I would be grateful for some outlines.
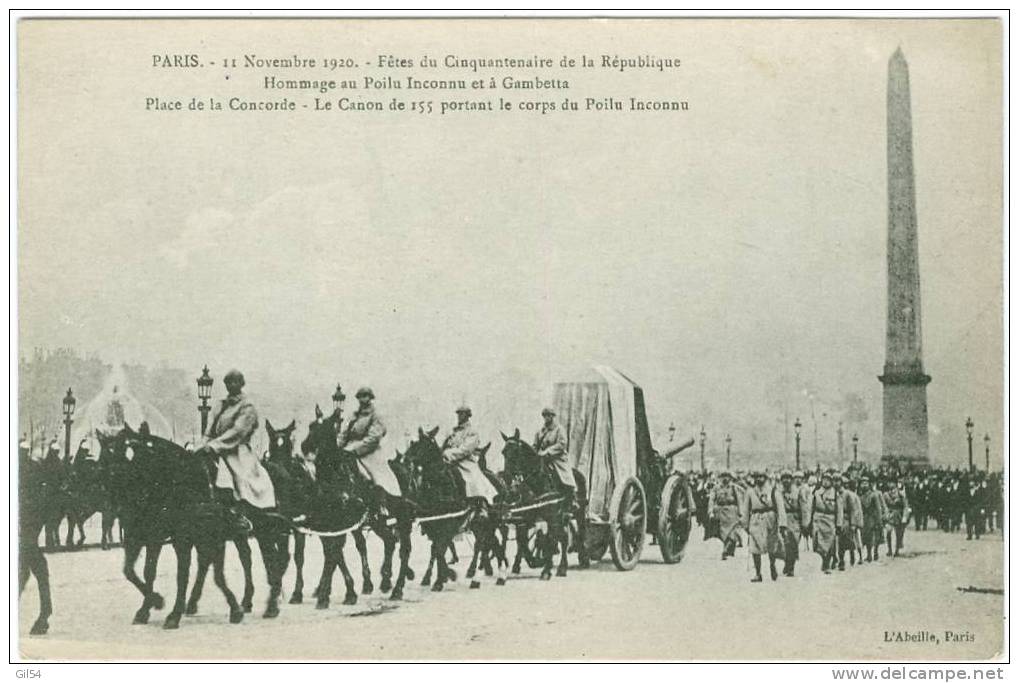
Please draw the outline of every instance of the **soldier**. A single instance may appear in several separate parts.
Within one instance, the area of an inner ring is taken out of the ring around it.
[[[737,532],[740,522],[741,496],[739,488],[733,483],[731,473],[723,470],[720,474],[720,483],[711,489],[708,498],[708,522],[716,526],[719,539],[723,542],[722,561],[734,555],[736,546],[738,541]]]
[[[782,535],[782,539],[784,550],[784,563],[783,576],[794,577],[795,564],[798,559],[798,545],[803,526],[803,500],[801,487],[797,485],[792,474],[786,471],[781,474],[782,495],[787,526]]]
[[[443,459],[450,464],[455,464],[463,483],[465,496],[474,502],[480,514],[484,514],[484,506],[482,502],[492,505],[497,492],[480,468],[478,457],[480,438],[471,423],[472,411],[468,406],[463,405],[456,409],[457,424],[443,446]]]
[[[237,525],[242,528],[250,526],[239,508],[246,505],[259,509],[270,509],[276,505],[275,492],[269,475],[251,448],[250,441],[259,424],[258,414],[252,402],[242,391],[245,381],[243,374],[234,368],[226,374],[223,380],[228,394],[213,411],[202,445],[196,450],[195,454],[215,457],[216,475],[215,484],[217,499],[224,503],[234,514]],[[139,430],[140,435],[148,431],[148,425],[143,423]]]
[[[899,556],[902,547],[905,528],[908,521],[908,504],[904,491],[900,489],[894,475],[888,483],[888,489],[883,496],[887,514],[886,522],[891,528],[886,532],[887,550],[887,556]],[[893,553],[892,542],[893,530],[895,538],[895,547]]]
[[[974,536],[979,540],[984,528],[984,520],[987,503],[986,486],[981,475],[978,471],[970,480],[967,488],[967,503],[965,513],[967,536],[967,540],[973,540]]]
[[[884,503],[884,499],[881,493],[873,488],[869,477],[865,476],[860,479],[859,486],[859,492],[860,506],[863,518],[862,525],[862,543],[866,550],[866,561],[871,562],[878,559],[885,519],[887,513]]]
[[[863,517],[859,495],[854,491],[855,483],[850,481],[847,486],[844,477],[838,475],[837,480],[844,485],[843,494],[845,498],[845,525],[843,529],[843,536],[840,542],[839,569],[843,571],[845,566],[844,555],[848,549],[850,556],[850,566],[856,566],[856,550],[861,551],[860,559],[862,563],[862,547],[858,547],[859,537],[859,530],[863,524]],[[839,485],[835,484],[837,489]]]
[[[565,495],[574,496],[576,488],[576,483],[571,465],[568,458],[566,432],[556,419],[556,412],[550,407],[545,407],[541,413],[544,423],[541,429],[536,433],[533,444],[534,449],[554,471],[560,490]]]
[[[837,494],[833,486],[833,478],[831,472],[823,472],[820,479],[822,485],[814,492],[811,502],[809,523],[811,527],[812,540],[814,551],[822,557],[822,571],[826,574],[830,574],[832,565],[836,556],[837,536],[837,530],[841,525],[844,515],[844,497]]]
[[[386,434],[386,427],[374,407],[373,403],[375,396],[371,388],[362,386],[355,394],[360,406],[337,437],[337,446],[355,457],[359,470],[375,487],[376,502],[380,507],[384,507],[384,493],[397,497],[402,495],[401,488],[388,460],[380,447],[381,441]]]
[[[813,481],[813,477],[807,482],[804,481],[804,473],[798,469],[793,475],[793,487],[799,492],[801,516],[801,524],[798,532],[794,531],[806,539],[808,550],[810,547],[811,541],[811,537],[809,521],[809,514],[813,493],[818,482]]]
[[[766,474],[762,471],[755,471],[753,475],[754,485],[746,493],[742,509],[742,522],[748,533],[749,539],[749,551],[753,558],[755,575],[751,582],[761,582],[761,555],[768,554],[770,574],[773,581],[777,580],[778,575],[775,563],[776,557],[782,553],[782,539],[788,531],[784,502],[778,494],[775,486],[769,482]]]

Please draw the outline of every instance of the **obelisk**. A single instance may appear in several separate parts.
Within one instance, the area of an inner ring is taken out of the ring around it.
[[[921,304],[912,144],[911,114],[908,66],[901,49],[896,49],[889,62],[887,97],[887,144],[888,212],[887,262],[888,272],[886,352],[884,371],[879,378],[883,385],[883,424],[882,457],[884,461],[925,466],[929,464],[929,447],[926,385],[932,380],[924,371],[922,357]]]

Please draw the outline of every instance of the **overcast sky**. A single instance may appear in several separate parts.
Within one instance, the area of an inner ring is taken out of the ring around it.
[[[529,22],[435,23],[118,22],[21,22],[20,120],[19,313],[21,348],[69,346],[131,361],[246,371],[252,389],[272,378],[328,395],[335,383],[374,385],[381,409],[412,400],[419,414],[398,416],[405,423],[451,422],[456,403],[470,400],[484,430],[533,429],[553,381],[569,376],[564,368],[598,362],[615,365],[643,385],[656,435],[674,420],[682,432],[733,433],[734,447],[781,448],[784,430],[775,390],[781,375],[790,377],[791,417],[809,415],[808,390],[817,394],[823,432],[832,440],[839,396],[852,391],[865,397],[871,418],[859,427],[865,448],[877,449],[880,438],[880,374],[884,360],[886,211],[885,110],[887,59],[901,44],[911,76],[924,333],[933,457],[959,463],[965,456],[962,424],[968,414],[997,441],[1002,429],[1000,25],[993,22]],[[368,61],[378,54],[473,56],[591,54],[679,56],[684,64],[676,73],[570,72],[574,94],[669,96],[691,102],[682,114],[499,115],[430,117],[324,113],[201,115],[144,112],[144,97],[256,95],[262,71],[237,72],[227,81],[221,69],[186,72],[150,68],[152,53],[345,55]]]

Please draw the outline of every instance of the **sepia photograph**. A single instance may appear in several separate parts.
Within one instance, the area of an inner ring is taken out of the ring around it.
[[[11,421],[11,662],[905,662],[1007,662],[1006,118],[1007,20],[997,16],[832,18],[559,17],[460,18],[37,16],[12,17]]]

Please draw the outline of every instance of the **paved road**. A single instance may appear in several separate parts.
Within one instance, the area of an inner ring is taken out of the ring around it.
[[[969,543],[960,535],[930,531],[907,534],[905,556],[824,576],[816,555],[805,554],[795,578],[751,585],[748,559],[740,549],[735,559],[721,563],[719,541],[692,541],[681,565],[661,565],[656,547],[645,547],[644,560],[634,572],[617,572],[609,561],[549,582],[538,581],[537,572],[527,571],[500,588],[487,578],[481,590],[469,590],[463,579],[439,595],[413,584],[402,602],[392,602],[377,594],[362,597],[357,605],[318,610],[309,602],[300,606],[283,605],[281,617],[271,621],[259,618],[265,575],[256,564],[256,611],[238,625],[228,624],[225,600],[209,581],[199,615],[186,618],[176,633],[161,630],[162,613],[154,612],[151,625],[133,626],[130,621],[141,600],[120,574],[121,550],[62,553],[49,556],[56,611],[48,637],[27,637],[38,602],[33,582],[19,601],[28,613],[20,615],[22,655],[33,658],[223,658],[256,659],[472,658],[839,659],[930,659],[989,658],[1003,649],[1003,596],[959,591],[958,587],[1003,588],[1003,551],[1000,533]],[[156,587],[165,596],[173,595],[174,554],[166,548]],[[885,633],[931,631],[938,641],[894,642]],[[311,542],[305,578],[314,585],[320,565],[319,544]],[[239,564],[230,550],[227,577],[236,593],[242,586]],[[413,566],[419,575],[424,567],[424,543],[416,545]],[[946,640],[946,630],[963,634],[961,642]],[[334,595],[342,599],[342,583],[337,572]],[[347,561],[358,562],[350,547]]]

